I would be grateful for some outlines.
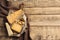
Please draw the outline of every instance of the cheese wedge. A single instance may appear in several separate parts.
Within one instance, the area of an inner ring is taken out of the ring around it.
[[[13,30],[19,33],[20,33],[22,29],[22,25],[17,24],[19,23],[14,23],[11,28]]]
[[[12,36],[13,34],[13,33],[8,23],[4,23],[6,24],[6,28],[9,36]]]
[[[17,18],[21,18],[19,17],[23,14],[23,10],[19,10],[15,12],[14,12],[11,14],[7,16],[8,21],[11,25],[16,19],[17,21]]]

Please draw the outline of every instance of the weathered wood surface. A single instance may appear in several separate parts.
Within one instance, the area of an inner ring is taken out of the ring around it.
[[[44,25],[60,25],[60,15],[28,15],[30,25],[32,26],[37,25],[37,26]]]
[[[59,15],[60,13],[60,8],[58,7],[48,7],[44,8],[24,8],[25,13],[28,14],[30,14],[33,15],[31,14],[38,15],[36,14],[41,15]]]
[[[22,3],[23,2],[24,3],[24,7],[27,7],[25,8],[30,7],[28,8],[33,7],[60,7],[59,3],[60,5],[60,0],[18,0],[18,2]],[[12,1],[12,2],[14,1],[10,0],[8,1]]]
[[[28,7],[60,7],[59,3],[60,5],[60,0],[23,0],[23,2],[25,5],[23,6]]]
[[[41,40],[39,39],[44,40],[60,40],[60,31],[59,33],[60,29],[60,26],[38,26],[40,27],[36,26],[35,27],[31,27],[30,30],[30,37],[34,40]]]
[[[29,21],[32,22],[30,21],[34,22],[38,21],[37,22],[47,21],[51,22],[50,21],[54,22],[52,21],[60,21],[60,15],[28,15]]]
[[[30,29],[30,36],[32,39],[33,40],[60,40],[60,31],[59,33],[60,29],[60,15],[27,15],[29,16],[28,19],[29,17]]]
[[[1,18],[0,16],[0,27],[5,25],[3,25],[4,23],[4,18]]]
[[[0,27],[0,36],[7,36],[6,30],[5,27]]]

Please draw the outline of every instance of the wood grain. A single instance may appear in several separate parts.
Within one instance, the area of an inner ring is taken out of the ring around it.
[[[52,21],[50,22],[56,21],[60,21],[60,15],[28,15],[29,21],[36,22],[48,21]]]
[[[60,27],[58,26],[39,26],[41,27],[36,26],[34,27],[30,27],[30,37],[34,40],[40,40],[38,39],[45,40],[53,40],[51,39],[56,40],[56,39],[59,40],[60,39],[60,35],[58,34],[60,34],[59,30],[60,32]]]
[[[7,33],[5,27],[0,27],[0,36],[7,36]]]
[[[24,3],[24,7],[27,7],[25,8],[30,7],[28,8],[33,7],[60,7],[59,3],[60,5],[60,0],[18,0],[21,4],[23,2]],[[8,0],[11,2],[14,2],[10,0]]]
[[[28,15],[29,17],[28,16],[29,20],[30,25],[60,25],[60,15]]]
[[[28,14],[30,14],[33,15],[31,14],[36,15],[59,15],[60,13],[60,8],[58,7],[48,7],[44,8],[24,8],[25,13]]]
[[[60,0],[23,0],[23,2],[25,5],[23,6],[28,7],[60,7],[59,3],[60,5]]]
[[[0,27],[3,27],[4,25],[4,18],[0,17]]]

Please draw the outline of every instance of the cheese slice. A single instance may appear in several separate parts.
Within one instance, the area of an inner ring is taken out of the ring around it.
[[[14,23],[11,28],[13,30],[19,33],[20,33],[22,29],[22,25],[17,24],[19,23]]]
[[[17,11],[16,11],[11,14],[7,16],[8,21],[11,25],[16,19],[17,21],[17,18],[21,18],[19,17],[23,14],[23,10],[19,10]]]
[[[13,34],[13,33],[8,23],[4,23],[6,24],[6,28],[9,36],[12,36]]]

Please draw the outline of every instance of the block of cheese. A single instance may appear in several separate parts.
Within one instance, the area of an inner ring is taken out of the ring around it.
[[[19,23],[14,23],[11,28],[13,30],[17,32],[18,33],[20,33],[22,29],[22,25],[17,24]]]
[[[20,10],[16,11],[11,14],[7,16],[8,22],[11,24],[16,20],[19,18],[21,18],[19,17],[23,14],[23,10]]]

